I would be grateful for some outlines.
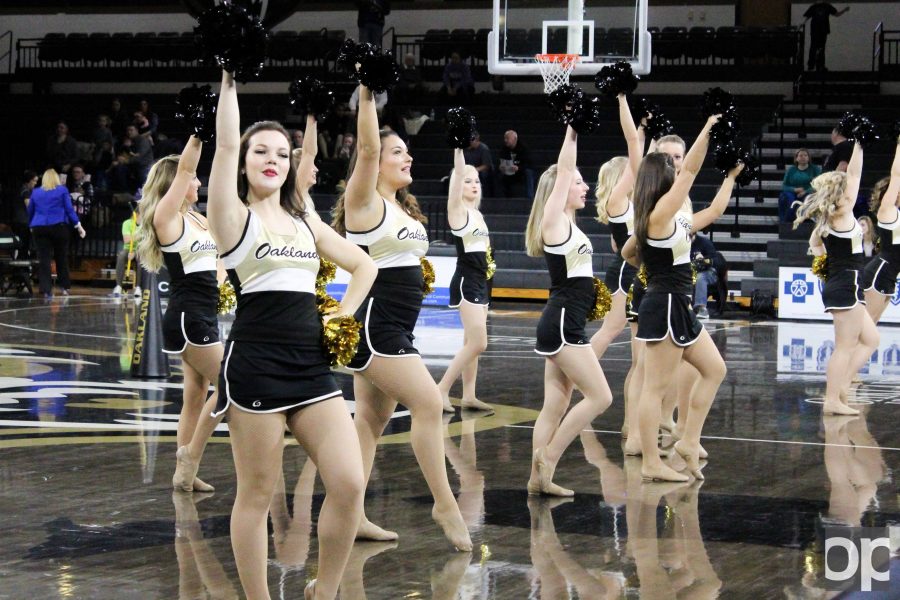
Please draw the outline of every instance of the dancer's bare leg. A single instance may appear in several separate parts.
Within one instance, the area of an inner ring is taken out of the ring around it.
[[[851,309],[832,311],[835,330],[835,347],[826,367],[826,390],[823,410],[824,414],[849,415],[858,415],[857,410],[847,406],[847,399],[840,396],[845,393],[848,382],[864,363],[854,364],[851,359],[862,357],[866,360],[871,353],[865,354],[857,351],[857,347],[862,341],[863,327],[867,320],[870,325],[871,320],[863,307],[858,305]],[[869,342],[875,341],[873,346],[877,347],[878,334],[876,330],[873,337],[869,332]]]
[[[634,408],[634,402],[631,400],[632,380],[638,361],[638,354],[640,350],[642,342],[635,339],[637,327],[636,323],[629,323],[631,331],[631,340],[630,344],[631,356],[631,364],[625,379],[623,390],[624,406],[624,416],[623,425],[621,431],[624,438],[628,438],[632,415]]]
[[[459,310],[464,329],[464,345],[456,354],[438,385],[441,393],[444,411],[452,412],[453,408],[449,400],[449,394],[453,384],[463,374],[463,382],[462,407],[483,410],[490,410],[490,406],[478,400],[475,389],[478,356],[487,348],[487,306],[473,304],[462,300]]]
[[[639,414],[638,414],[642,456],[642,476],[646,479],[681,482],[687,481],[688,477],[675,471],[660,459],[657,444],[657,438],[663,397],[671,386],[670,380],[666,377],[660,377],[659,373],[673,373],[681,360],[684,349],[667,339],[660,341],[646,343],[643,359],[645,365],[642,390],[639,400]]]
[[[642,439],[639,421],[640,409],[640,400],[643,391],[644,377],[644,364],[646,348],[646,342],[633,339],[633,349],[631,377],[626,400],[630,406],[628,413],[628,434],[624,446],[624,454],[631,456],[641,455],[642,450]]]
[[[854,378],[862,367],[868,362],[873,354],[877,349],[879,343],[880,337],[874,322],[867,312],[863,312],[861,319],[862,325],[860,332],[859,341],[851,355],[850,362],[847,368],[844,385],[841,394],[841,401],[845,404],[849,402],[850,388]]]
[[[600,328],[592,337],[590,341],[593,350],[598,360],[602,358],[609,346],[624,329],[626,324],[626,294],[622,293],[617,293],[612,296],[612,303],[609,311],[603,320]]]

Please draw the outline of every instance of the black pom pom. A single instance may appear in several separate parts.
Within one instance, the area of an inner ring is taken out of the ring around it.
[[[212,92],[209,85],[199,86],[195,85],[182,89],[177,96],[175,117],[186,125],[197,138],[204,142],[209,142],[214,138],[217,103],[217,95]]]
[[[583,97],[583,90],[572,84],[563,84],[558,87],[548,95],[547,99],[556,117],[565,122],[565,119],[569,109],[577,100]]]
[[[724,114],[730,110],[734,110],[734,100],[732,95],[719,87],[715,87],[708,90],[703,94],[702,113],[705,118],[718,114]]]
[[[674,126],[670,120],[657,108],[652,117],[648,122],[645,128],[646,134],[653,139],[657,140],[667,135],[674,134],[675,130]]]
[[[364,44],[359,47],[364,49],[366,53],[360,56],[359,81],[377,95],[390,89],[399,81],[400,73],[399,67],[395,61],[392,52],[386,50],[384,53],[378,52],[376,48],[370,44]],[[376,52],[369,55],[367,46],[371,46]]]
[[[463,149],[468,148],[475,136],[476,132],[476,121],[474,115],[469,111],[461,107],[449,109],[445,118],[447,128],[447,140],[449,145],[454,148]]]
[[[731,107],[724,112],[718,122],[713,125],[709,134],[711,144],[715,146],[731,141],[735,140],[739,135],[741,128],[740,120],[735,107]]]
[[[634,122],[638,124],[645,118],[649,119],[652,115],[656,114],[658,107],[648,102],[647,98],[641,97],[632,97],[628,99],[629,108]]]
[[[849,139],[853,139],[853,132],[862,118],[860,115],[851,111],[847,111],[841,118],[836,128],[839,134]]]
[[[559,87],[548,95],[548,102],[552,108],[555,116],[561,122],[572,127],[579,134],[589,133],[597,129],[601,120],[601,109],[597,97],[587,97],[580,88],[570,84],[566,84]]]
[[[318,120],[324,119],[330,112],[335,104],[335,98],[333,92],[320,81],[312,77],[306,76],[290,84],[289,90],[290,102],[293,106],[295,114],[311,114]]]
[[[357,61],[357,43],[351,38],[347,38],[340,47],[336,61],[336,65],[338,69],[342,70],[346,73],[353,79],[357,79],[357,74],[355,65]]]
[[[852,132],[852,138],[858,142],[863,148],[867,148],[879,141],[880,137],[876,125],[866,117],[861,117]]]
[[[755,155],[747,149],[741,152],[740,161],[744,163],[744,168],[736,179],[736,183],[741,186],[745,187],[749,185],[755,180],[759,179],[760,175],[760,165]]]
[[[614,98],[620,94],[632,94],[637,87],[639,79],[633,72],[630,63],[622,61],[602,68],[595,77],[595,85],[600,93]]]
[[[740,160],[742,154],[742,150],[738,146],[735,140],[725,140],[714,147],[714,159],[715,167],[724,174],[726,174],[737,165]]]
[[[262,69],[265,60],[268,35],[258,18],[239,5],[228,3],[218,5],[202,13],[195,28],[195,36],[205,58],[214,60],[220,67],[233,75],[236,80],[244,82],[258,76]]]

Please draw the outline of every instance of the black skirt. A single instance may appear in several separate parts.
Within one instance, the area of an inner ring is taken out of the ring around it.
[[[861,283],[861,272],[856,270],[844,269],[828,276],[822,294],[826,313],[835,310],[846,310],[854,308],[858,304],[865,305],[864,293]]]
[[[866,291],[873,290],[883,295],[892,297],[895,293],[898,274],[900,269],[882,258],[878,257],[874,257],[867,264],[864,269],[863,276],[863,289]]]
[[[304,346],[229,340],[226,346],[219,377],[218,400],[214,416],[218,416],[232,404],[247,412],[264,413],[282,412],[338,396],[342,394],[321,346]]]
[[[217,317],[182,311],[178,310],[178,306],[170,304],[163,317],[163,352],[171,354],[183,353],[188,344],[200,347],[216,345],[220,343]]]
[[[577,283],[577,287],[564,290],[559,294],[550,298],[542,313],[537,328],[535,353],[547,356],[557,354],[565,345],[590,347],[590,341],[585,331],[587,316],[594,303],[593,278],[577,278],[585,280]]]
[[[605,273],[604,283],[613,295],[620,293],[627,294],[628,291],[637,273],[637,269],[628,263],[620,256],[616,256]]]
[[[449,289],[450,297],[449,307],[456,308],[464,301],[471,304],[482,305],[488,305],[490,300],[487,281],[483,273],[479,273],[471,269],[463,269],[458,266],[451,280]]]
[[[691,307],[691,296],[684,294],[660,292],[647,292],[641,299],[638,320],[638,328],[636,338],[645,342],[660,341],[670,337],[675,344],[683,347],[693,344],[702,332],[703,328]]]
[[[354,317],[364,325],[360,332],[360,340],[356,355],[346,368],[352,371],[362,371],[368,368],[373,356],[396,358],[419,356],[419,351],[415,348],[413,331],[420,312],[423,297],[422,280],[422,269],[418,266],[381,269],[368,297],[356,312]]]

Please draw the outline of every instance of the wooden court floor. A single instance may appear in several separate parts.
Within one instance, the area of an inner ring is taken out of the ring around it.
[[[881,527],[900,522],[895,472],[900,466],[900,327],[881,327],[882,346],[855,393],[864,414],[858,418],[822,418],[817,398],[822,396],[830,330],[827,324],[712,321],[706,322],[730,369],[706,424],[703,443],[710,455],[704,483],[641,484],[639,460],[622,456],[622,385],[631,359],[627,334],[620,335],[601,363],[614,394],[614,405],[572,444],[557,468],[557,482],[577,491],[573,500],[530,499],[526,493],[533,423],[542,402],[543,359],[531,352],[540,305],[510,304],[493,307],[489,320],[489,346],[480,363],[478,397],[494,406],[494,414],[458,412],[447,420],[446,452],[452,485],[476,543],[472,554],[454,553],[430,518],[430,498],[409,446],[409,417],[398,411],[385,433],[366,498],[367,514],[374,522],[400,532],[398,543],[357,543],[342,582],[342,599],[404,599],[799,598],[833,598],[824,570],[824,529],[834,525]],[[230,545],[228,521],[236,487],[226,425],[215,433],[200,474],[218,489],[209,495],[173,493],[174,433],[181,392],[179,364],[173,360],[170,380],[136,380],[129,375],[130,343],[134,333],[135,305],[88,292],[50,301],[0,300],[0,599],[242,598]],[[269,578],[272,598],[298,598],[316,569],[315,523],[323,496],[314,466],[297,445],[285,445],[284,475],[272,503]],[[418,345],[437,379],[463,340],[455,311],[425,309],[416,332]],[[351,377],[339,374],[347,399],[352,399]],[[900,573],[884,597],[900,597]]]

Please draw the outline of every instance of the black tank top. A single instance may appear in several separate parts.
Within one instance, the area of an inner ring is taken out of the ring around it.
[[[616,245],[617,251],[617,255],[621,257],[621,252],[624,245],[633,234],[633,229],[634,211],[632,202],[629,200],[626,212],[618,216],[608,216],[608,224],[612,237]]]
[[[858,222],[854,220],[853,225],[849,231],[837,231],[826,225],[823,231],[828,235],[823,235],[823,241],[828,257],[828,275],[832,276],[844,270],[861,270],[865,259],[863,244],[863,232]]]
[[[900,210],[895,209],[895,217],[892,223],[877,222],[877,230],[880,240],[880,257],[894,266],[900,267]]]
[[[690,219],[683,213],[677,213],[673,219],[673,233],[665,239],[648,238],[641,248],[641,258],[647,274],[647,292],[693,294],[693,285],[690,255],[691,243],[690,234],[692,226]]]

